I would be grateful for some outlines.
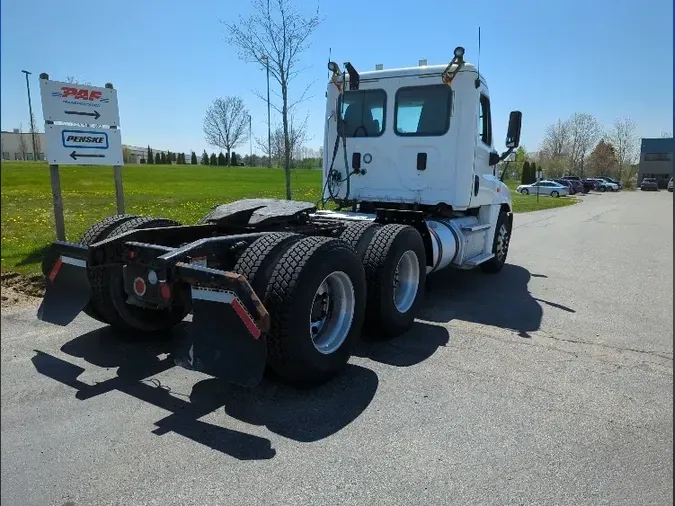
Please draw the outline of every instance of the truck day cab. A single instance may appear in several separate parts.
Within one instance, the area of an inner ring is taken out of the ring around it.
[[[464,269],[478,267],[487,273],[498,273],[506,261],[513,223],[511,193],[496,172],[497,164],[519,146],[522,115],[516,110],[510,114],[505,153],[499,155],[494,148],[488,85],[474,66],[464,61],[464,48],[458,47],[449,65],[415,67],[358,73],[348,62],[343,72],[333,61],[327,91],[324,146],[322,204],[266,199],[247,199],[214,207],[197,225],[182,225],[172,220],[126,215],[112,216],[90,227],[79,244],[55,241],[42,262],[48,288],[37,317],[59,325],[68,325],[81,311],[117,329],[165,333],[192,312],[192,323],[176,338],[175,364],[248,386],[257,385],[267,364],[285,381],[310,385],[328,380],[343,368],[351,356],[351,347],[364,328],[383,337],[395,338],[409,329],[421,306],[427,274],[449,267]]]

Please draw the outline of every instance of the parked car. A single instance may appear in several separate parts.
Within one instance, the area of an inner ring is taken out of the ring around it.
[[[547,195],[553,197],[565,196],[569,194],[568,188],[554,181],[543,180],[539,182],[527,185],[521,185],[517,187],[516,191],[525,195],[532,194]]]
[[[657,180],[654,178],[644,178],[641,182],[640,189],[643,191],[659,191],[658,184]]]
[[[600,189],[601,185],[599,181],[593,178],[586,178],[582,180],[582,182],[585,186],[589,187],[589,190],[601,191]]]
[[[673,192],[673,179],[672,176],[668,183],[667,188],[669,192]]]
[[[605,190],[600,189],[600,191],[619,191],[619,186],[616,182],[609,180],[609,178],[598,177],[593,179],[599,181],[600,185],[604,185],[605,189]]]
[[[623,183],[620,181],[610,177],[599,177],[599,179],[601,179],[607,182],[616,184],[617,185],[619,190],[623,188]]]
[[[559,184],[568,188],[569,195],[573,195],[577,193],[577,191],[570,180],[560,179],[554,179],[553,181]]]
[[[561,179],[569,180],[578,185],[581,185],[581,190],[583,193],[587,193],[593,189],[594,189],[594,184],[592,183],[587,183],[583,182],[579,176],[563,176]]]

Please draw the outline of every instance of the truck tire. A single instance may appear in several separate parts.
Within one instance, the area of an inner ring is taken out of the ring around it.
[[[286,250],[291,245],[304,237],[298,234],[281,232],[283,233],[270,233],[256,240],[247,247],[239,258],[233,269],[234,272],[245,276],[256,294],[262,301],[264,297],[270,278],[279,258]]]
[[[124,214],[107,217],[91,226],[82,236],[79,242],[84,245],[90,245],[104,240],[109,237],[110,233],[118,226],[122,223],[138,217],[138,215]],[[103,323],[109,323],[90,301],[82,311],[92,318]],[[91,275],[91,270],[87,270],[90,286],[92,282]]]
[[[90,303],[101,316],[104,322],[119,330],[135,330],[147,332],[155,332],[169,329],[184,319],[190,310],[189,300],[183,293],[177,292],[173,307],[169,309],[157,310],[133,306],[126,303],[126,294],[123,287],[122,269],[120,265],[114,267],[100,267],[90,270],[91,298]],[[161,218],[143,217],[137,217],[120,224],[110,232],[109,237],[120,235],[131,230],[138,229],[181,225],[175,221]]]
[[[268,363],[271,369],[284,380],[293,384],[303,385],[323,383],[339,373],[346,365],[351,355],[353,341],[357,339],[362,327],[365,314],[366,292],[366,281],[362,263],[351,247],[339,239],[319,236],[303,238],[291,245],[279,259],[273,271],[263,300],[270,315],[271,327],[267,335]]]
[[[353,247],[360,259],[363,259],[366,250],[373,236],[378,229],[381,228],[381,225],[371,221],[366,221],[349,224],[342,233],[339,238],[348,244]]]
[[[512,222],[507,212],[501,212],[498,218],[495,230],[495,236],[493,240],[493,247],[492,251],[495,256],[489,260],[480,264],[480,267],[483,272],[493,274],[501,271],[506,261],[512,230]]]
[[[368,299],[366,310],[368,315],[367,328],[372,334],[388,338],[397,337],[411,328],[424,296],[426,277],[426,255],[423,240],[419,232],[413,227],[400,224],[388,224],[377,230],[367,248],[363,259],[367,280],[367,291]]]

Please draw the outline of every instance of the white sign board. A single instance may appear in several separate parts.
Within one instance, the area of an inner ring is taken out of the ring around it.
[[[119,126],[119,116],[117,94],[116,89],[81,85],[41,79],[40,83],[43,115],[45,121],[82,123],[92,125],[100,125]]]
[[[123,160],[120,130],[116,129],[95,128],[61,125],[45,125],[45,131],[47,143],[47,159],[49,164],[56,165],[68,164],[75,165],[123,165]]]

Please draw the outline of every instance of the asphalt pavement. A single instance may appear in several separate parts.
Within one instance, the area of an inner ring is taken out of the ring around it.
[[[517,215],[507,267],[495,277],[478,271],[441,273],[429,279],[425,310],[411,332],[393,342],[363,342],[344,374],[318,389],[299,392],[268,379],[251,391],[172,366],[169,343],[117,337],[83,314],[67,329],[38,322],[34,306],[3,310],[1,334],[1,503],[8,506],[157,505],[539,505],[664,505],[673,503],[673,193],[588,194],[577,206]]]

